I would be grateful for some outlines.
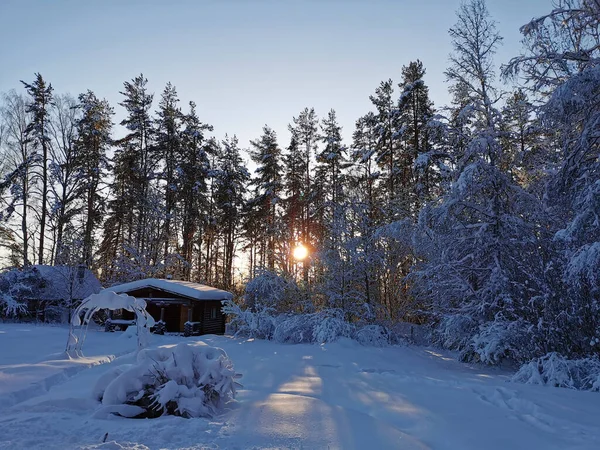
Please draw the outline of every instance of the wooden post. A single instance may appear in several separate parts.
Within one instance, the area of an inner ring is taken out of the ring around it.
[[[165,308],[163,307],[161,307],[160,317],[160,321],[163,322],[164,322]]]
[[[192,322],[193,314],[193,305],[190,301],[190,303],[188,307],[188,322]]]

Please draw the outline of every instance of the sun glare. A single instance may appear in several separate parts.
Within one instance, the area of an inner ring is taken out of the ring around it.
[[[293,253],[293,257],[297,260],[304,260],[308,255],[308,249],[304,245],[300,244],[298,246],[294,248]]]

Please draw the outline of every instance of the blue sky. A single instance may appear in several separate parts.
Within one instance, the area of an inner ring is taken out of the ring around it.
[[[371,109],[369,96],[383,79],[399,81],[402,66],[419,57],[427,69],[426,81],[436,106],[448,101],[444,72],[451,49],[447,31],[454,23],[459,0],[406,0],[238,1],[146,0],[60,1],[0,0],[0,92],[20,87],[19,79],[32,81],[34,72],[39,72],[53,84],[56,92],[68,92],[74,95],[89,89],[108,99],[115,108],[119,121],[123,113],[118,104],[123,83],[143,71],[155,96],[155,105],[166,82],[170,81],[177,87],[183,106],[190,100],[197,102],[200,119],[215,126],[215,135],[237,134],[243,147],[260,135],[262,126],[266,123],[277,131],[282,147],[288,144],[287,124],[306,106],[313,106],[322,118],[330,108],[336,109],[346,140],[350,138],[356,119]],[[518,26],[551,9],[551,0],[488,0],[488,6],[505,41],[497,56],[497,67],[521,50]]]

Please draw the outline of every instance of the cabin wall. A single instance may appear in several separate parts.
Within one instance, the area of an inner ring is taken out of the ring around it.
[[[222,305],[220,301],[206,301],[204,302],[203,333],[206,334],[224,334],[225,330],[225,315],[221,311]]]

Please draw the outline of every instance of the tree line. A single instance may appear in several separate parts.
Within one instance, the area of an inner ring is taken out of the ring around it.
[[[595,0],[558,0],[552,12],[523,26],[523,53],[498,69],[493,57],[502,40],[483,0],[469,0],[459,7],[456,24],[449,31],[453,49],[446,73],[452,104],[435,108],[424,80],[426,69],[419,60],[404,65],[398,81],[383,80],[370,97],[372,109],[356,120],[351,142],[344,142],[334,109],[319,118],[313,107],[302,110],[289,124],[290,141],[281,144],[275,131],[266,125],[245,151],[233,134],[218,141],[192,101],[182,108],[175,87],[168,82],[156,103],[143,74],[124,83],[120,104],[127,116],[120,124],[126,136],[114,139],[113,107],[89,90],[76,98],[57,94],[40,73],[20,91],[3,95],[0,140],[2,161],[0,243],[8,254],[8,266],[82,264],[95,270],[107,285],[152,276],[191,280],[235,290],[252,277],[270,274],[297,284],[296,296],[280,304],[281,311],[307,312],[338,307],[349,320],[407,321],[432,324],[439,343],[462,351],[464,358],[494,363],[508,357],[520,361],[556,348],[566,354],[589,354],[598,352],[600,283],[600,131],[599,3]],[[309,248],[309,258],[301,263],[293,259],[292,250],[300,242]],[[257,170],[250,174],[243,156],[246,152]]]

